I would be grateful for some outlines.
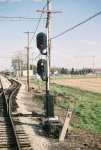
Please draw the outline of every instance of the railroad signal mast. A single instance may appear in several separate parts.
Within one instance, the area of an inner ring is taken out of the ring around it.
[[[61,127],[62,129],[62,126],[60,122],[58,121],[58,117],[55,117],[54,114],[54,97],[51,93],[50,95],[50,60],[51,54],[50,56],[51,47],[50,30],[50,19],[52,11],[50,10],[51,8],[51,0],[47,0],[47,11],[43,10],[44,11],[39,11],[39,10],[36,12],[47,12],[47,21],[46,25],[47,31],[47,35],[43,33],[42,32],[38,34],[36,38],[37,42],[37,48],[41,51],[39,52],[43,55],[46,55],[46,60],[42,59],[39,60],[37,64],[37,73],[42,77],[40,78],[44,81],[46,81],[46,115],[43,119],[43,122],[44,128],[45,126],[47,130],[48,128],[48,132],[52,132],[49,130],[54,130],[54,131],[58,129],[59,131]],[[43,51],[46,49],[46,52]]]
[[[49,85],[50,87],[50,69],[49,60],[50,62],[49,52],[47,44],[47,36],[46,34],[41,32],[41,33],[38,34],[36,38],[37,42],[37,48],[41,51],[39,52],[43,55],[46,55],[46,60],[44,59],[40,59],[37,63],[37,72],[39,76],[40,76],[43,81],[46,81],[46,117],[48,120],[51,116],[52,119],[54,116],[54,97],[51,93],[50,95]],[[48,49],[45,51],[43,50]]]
[[[47,0],[47,10],[38,11],[40,10],[36,11],[39,12],[47,12],[47,21],[46,25],[47,31],[47,35],[43,33],[42,32],[38,34],[36,40],[37,38],[37,48],[41,51],[39,52],[43,55],[46,55],[46,64],[48,65],[45,65],[45,60],[39,60],[39,62],[37,64],[37,71],[39,70],[38,68],[41,68],[41,72],[42,70],[41,74],[42,74],[41,77],[43,81],[43,78],[45,82],[46,81],[46,117],[47,119],[51,117],[54,117],[54,98],[52,94],[50,94],[50,46],[51,48],[50,43],[51,43],[50,40],[50,21],[51,9],[50,11],[51,5],[51,0]],[[47,70],[46,73],[46,79],[43,76],[43,74],[45,75],[45,73],[42,72],[46,71],[44,70]],[[46,49],[46,52],[43,51]]]

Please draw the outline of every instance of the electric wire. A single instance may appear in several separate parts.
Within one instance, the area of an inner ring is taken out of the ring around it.
[[[0,59],[9,58],[11,59],[12,57],[7,56],[9,57],[1,56],[0,55]]]
[[[35,35],[39,25],[41,20],[41,18],[43,14],[43,12],[42,12],[39,20],[35,30],[33,35],[29,43],[30,45]]]
[[[23,20],[11,19],[2,20],[4,19],[1,20],[0,18],[0,22],[20,22],[18,21],[22,22],[23,21],[27,21],[25,20]],[[32,21],[34,20],[26,20],[28,21]],[[46,18],[45,17],[45,19],[46,19]]]
[[[37,54],[39,55],[37,56],[32,60],[36,60],[40,55],[41,57],[41,54]]]
[[[41,13],[41,14],[38,22],[36,28],[32,37],[29,43],[30,45],[35,35],[40,23],[42,16],[44,12]],[[43,8],[43,12],[44,10],[51,1],[51,0],[48,2],[47,3]]]
[[[39,18],[27,17],[19,17],[21,16],[17,17],[7,16],[0,16],[1,19],[19,19],[32,20],[38,20]],[[45,18],[40,18],[42,19],[47,19]]]
[[[79,23],[72,27],[61,33],[51,38],[51,40],[55,39],[70,31],[85,23],[97,16],[101,14],[101,11],[99,11],[99,12],[90,17]]]

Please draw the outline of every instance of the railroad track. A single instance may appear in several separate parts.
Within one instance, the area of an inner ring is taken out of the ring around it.
[[[13,80],[11,80],[12,83],[10,87],[4,92],[2,87],[2,83],[0,83],[0,149],[5,150],[32,150],[30,143],[28,139],[28,137],[23,129],[18,117],[14,115],[14,113],[15,111],[17,115],[16,108],[15,96],[19,90],[20,84]],[[14,108],[12,107],[13,105],[14,107]]]

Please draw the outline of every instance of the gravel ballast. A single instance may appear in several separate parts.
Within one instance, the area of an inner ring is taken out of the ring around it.
[[[37,118],[29,117],[30,118],[26,117],[19,117],[19,118],[22,123],[22,125],[25,131],[29,138],[29,140],[31,144],[33,150],[49,150],[49,148],[48,148],[51,144],[51,142],[47,139],[45,137],[42,130],[40,124],[39,126],[39,122]],[[34,107],[34,103],[32,101],[32,96],[30,92],[29,94],[26,90],[26,87],[22,82],[21,87],[19,93],[17,95],[17,103],[19,108],[16,110],[20,113],[25,114],[29,114],[33,113],[30,111],[33,111],[35,106]]]
[[[10,84],[11,85],[10,81],[8,81],[5,77],[4,78],[1,74],[0,77],[2,84],[4,90],[8,88],[9,88]]]

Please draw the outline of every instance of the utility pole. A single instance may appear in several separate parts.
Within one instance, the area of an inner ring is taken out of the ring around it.
[[[51,61],[50,62],[51,54],[51,43],[50,34],[51,28],[50,30],[51,24],[50,22],[51,18],[51,13],[60,13],[60,11],[51,11],[51,0],[47,0],[47,10],[37,10],[37,12],[46,12],[47,14],[47,20],[46,24],[47,34],[47,49],[46,53],[47,67],[46,83],[46,117],[48,118],[53,117],[54,119],[54,97],[51,93],[50,95],[50,67],[51,63],[50,65]]]
[[[29,31],[27,32],[23,32],[26,33],[28,36],[28,46],[26,47],[27,49],[27,83],[28,93],[30,91],[29,82],[29,36],[30,32]]]
[[[47,48],[47,53],[46,57],[47,61],[47,79],[46,88],[47,94],[49,94],[50,86],[50,73],[51,59],[51,41],[50,37],[51,25],[51,20],[50,22],[51,18],[51,13],[62,13],[59,11],[51,11],[51,0],[47,0],[47,11],[43,11],[46,12],[47,12],[47,21],[46,25],[47,31],[47,39],[48,43]]]
[[[21,79],[21,67],[22,69],[21,64],[21,53],[19,53],[20,57],[20,81]]]
[[[47,61],[47,79],[46,88],[47,94],[49,94],[50,86],[50,50],[51,46],[50,37],[50,29],[51,23],[50,25],[51,13],[51,5],[50,0],[47,0],[47,5],[48,3],[47,8],[47,22],[46,26],[47,30],[47,38],[48,44],[47,49],[47,53],[46,57]]]
[[[92,56],[93,60],[93,76],[94,74],[94,62],[95,56]]]
[[[16,76],[18,80],[19,72],[19,57],[17,55],[17,73]]]
[[[31,33],[35,33],[33,32],[28,32],[30,31],[26,32],[23,33],[26,33],[28,36],[28,46],[24,48],[28,49],[27,50],[27,80],[28,92],[30,91],[30,84],[29,86],[30,82],[29,71],[30,70],[29,59],[29,51],[30,47],[29,46],[30,44],[29,37]]]
[[[34,72],[34,66],[33,61],[33,57],[34,51],[32,54],[32,69]],[[33,72],[33,74],[34,74],[34,73]]]
[[[43,62],[45,62],[46,62],[47,66],[47,68],[45,65],[45,63],[44,64],[44,68],[46,68],[46,72],[45,77],[46,75],[46,79],[44,80],[42,76],[40,74],[40,71],[39,70],[43,67],[39,67],[42,65],[37,64],[38,73],[41,77],[44,82],[45,80],[46,82],[46,95],[45,112],[45,117],[42,118],[42,123],[45,128],[46,132],[50,133],[48,134],[54,134],[55,136],[56,130],[59,134],[59,130],[62,128],[62,124],[58,121],[58,117],[54,116],[54,98],[53,94],[50,93],[50,64],[51,50],[51,46],[50,31],[51,23],[50,25],[51,13],[52,13],[51,8],[51,0],[47,0],[47,10],[38,11],[40,10],[36,11],[39,12],[46,12],[47,14],[47,21],[46,25],[47,31],[47,36],[43,33],[39,33],[37,36],[37,47],[40,51],[43,56],[45,54],[41,51],[45,48],[46,50],[46,54],[45,52],[46,58],[47,61],[44,60]],[[45,37],[47,37],[47,43],[45,47],[45,45],[46,41],[45,43]],[[43,48],[39,48],[43,45],[44,46]],[[39,60],[38,63],[41,61],[41,62],[43,61]],[[41,36],[42,38],[42,39],[40,38]],[[42,43],[40,42],[41,40],[42,42]]]

